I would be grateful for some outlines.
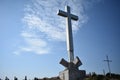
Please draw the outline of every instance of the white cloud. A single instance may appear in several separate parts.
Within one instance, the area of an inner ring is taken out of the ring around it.
[[[28,38],[33,37],[38,37],[32,33],[24,32],[25,31],[21,32],[21,36],[24,37]]]
[[[75,32],[78,31],[82,24],[84,24],[87,20],[87,19],[86,15],[82,14],[84,13],[84,5],[83,7],[84,0],[32,0],[31,3],[31,4],[26,5],[24,10],[25,10],[24,16],[22,20],[26,26],[24,29],[21,33],[21,35],[23,39],[25,44],[19,48],[19,51],[14,53],[27,52],[31,52],[39,54],[43,54],[50,53],[51,49],[49,43],[51,40],[54,41],[59,41],[63,42],[66,41],[66,35],[65,28],[66,30],[65,18],[62,17],[57,15],[57,11],[60,10],[58,9],[65,10],[64,8],[67,4],[68,5],[71,7],[71,13],[75,14],[79,16],[79,21],[77,22],[73,22],[72,28],[74,33]]]
[[[24,46],[20,47],[20,49],[23,53],[23,51],[27,52],[31,52],[39,54],[45,54],[49,52],[50,51],[48,47],[46,46],[48,46],[46,41],[38,37],[39,36],[32,33],[23,31],[21,34],[21,35],[24,39],[26,46]]]
[[[18,47],[18,48],[19,49],[13,52],[13,53],[17,55],[20,55],[22,53],[27,53],[25,52],[30,53],[43,54],[48,54],[50,51],[50,47],[48,47],[48,45],[46,41],[42,39],[41,39],[39,35],[36,35],[36,34],[26,30],[25,32],[25,30],[21,32],[21,35],[24,41],[25,42]]]
[[[20,51],[16,50],[18,51],[14,51],[13,54],[18,55],[20,54]]]
[[[36,30],[41,32],[45,34],[47,37],[51,39],[51,38],[57,40],[65,41],[65,35],[64,37],[65,33],[65,30],[56,26],[50,24],[44,21],[43,21],[38,17],[34,15],[26,15],[24,18],[24,22],[26,22],[28,26],[28,28],[33,30],[36,29]]]

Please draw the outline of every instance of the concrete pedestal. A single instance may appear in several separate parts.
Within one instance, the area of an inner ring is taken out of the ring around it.
[[[65,70],[60,72],[59,75],[60,79],[63,80],[84,80],[86,74],[85,70],[71,69],[65,69]]]

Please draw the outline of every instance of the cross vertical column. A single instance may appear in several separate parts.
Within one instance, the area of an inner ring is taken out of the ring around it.
[[[68,49],[67,47],[68,52],[69,62],[72,62],[74,59],[74,53],[73,42],[72,31],[71,18],[70,11],[70,7],[68,6],[66,6],[66,10],[68,14],[68,17],[66,19],[66,26],[67,40],[67,45]]]

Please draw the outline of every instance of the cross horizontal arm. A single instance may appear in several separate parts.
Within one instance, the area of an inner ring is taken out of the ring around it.
[[[71,14],[71,18],[76,21],[78,20],[78,16]]]
[[[56,13],[59,15],[65,17],[67,17],[67,13],[61,10],[60,10]]]
[[[61,10],[60,10],[56,13],[59,15],[64,17],[68,17],[68,13],[65,12]],[[72,19],[76,21],[78,20],[78,16],[71,14],[70,13],[71,19]]]
[[[103,60],[105,61],[112,62],[112,60]]]

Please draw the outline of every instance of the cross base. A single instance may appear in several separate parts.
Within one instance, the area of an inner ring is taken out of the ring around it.
[[[86,75],[86,71],[84,70],[79,70],[78,66],[79,68],[80,64],[81,66],[82,64],[79,58],[77,56],[76,59],[72,62],[67,62],[66,60],[62,59],[61,58],[60,64],[62,64],[66,69],[65,70],[60,72],[59,75],[60,79],[63,80],[84,80],[84,79]]]
[[[86,72],[84,71],[86,70],[82,70],[70,69],[66,69],[63,71],[59,72],[59,76],[61,80],[84,80]]]

